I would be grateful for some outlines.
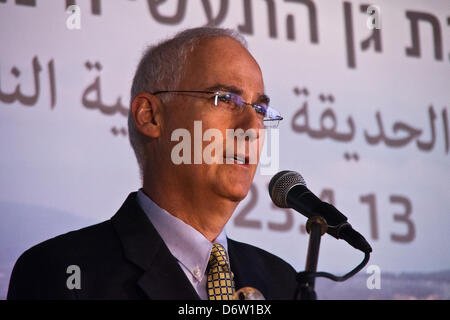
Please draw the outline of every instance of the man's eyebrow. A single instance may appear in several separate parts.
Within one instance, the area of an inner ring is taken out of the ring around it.
[[[270,100],[270,97],[265,94],[263,94],[259,96],[259,101],[263,103],[269,104]]]
[[[205,90],[210,91],[224,91],[232,93],[239,95],[243,95],[243,91],[241,88],[231,85],[217,84],[215,85],[210,87]],[[270,99],[266,94],[260,94],[258,98],[258,102],[269,103]]]

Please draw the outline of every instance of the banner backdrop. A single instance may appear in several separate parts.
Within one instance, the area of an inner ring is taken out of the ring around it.
[[[261,165],[250,191],[226,227],[229,237],[255,245],[276,254],[290,263],[299,271],[304,269],[308,240],[305,228],[306,219],[295,211],[275,208],[266,190],[271,176],[280,170],[293,170],[301,173],[312,191],[341,210],[372,245],[373,253],[368,266],[359,275],[343,284],[324,280],[317,282],[318,298],[450,298],[450,256],[447,245],[450,241],[450,133],[449,116],[450,94],[450,7],[449,1],[379,0],[374,4],[364,1],[261,0],[87,1],[0,0],[0,298],[5,298],[11,270],[19,255],[34,244],[65,232],[110,219],[129,193],[140,188],[138,167],[128,140],[127,121],[131,82],[138,62],[145,48],[186,28],[207,25],[237,29],[246,37],[250,50],[262,68],[266,89],[272,104],[285,118],[268,141],[266,163]],[[344,242],[325,235],[322,240],[318,270],[340,274],[349,271],[362,260],[362,255]]]

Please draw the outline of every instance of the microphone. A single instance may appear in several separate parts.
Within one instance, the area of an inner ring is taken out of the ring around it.
[[[269,193],[274,204],[281,208],[291,208],[310,218],[314,216],[320,216],[324,218],[328,224],[327,233],[338,239],[343,239],[355,248],[367,253],[372,252],[372,248],[362,235],[353,229],[351,225],[347,222],[347,217],[330,204],[322,201],[308,189],[302,176],[297,172],[285,170],[280,172],[273,176],[269,184]]]

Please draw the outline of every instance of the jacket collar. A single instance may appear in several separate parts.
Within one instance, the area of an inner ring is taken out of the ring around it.
[[[177,261],[172,255],[156,230],[138,204],[136,198],[136,192],[131,193],[118,211],[111,219],[113,226],[117,233],[121,242],[125,258],[142,269],[143,273],[138,280],[138,285],[146,294],[148,298],[160,300],[168,299],[179,300],[184,299],[191,300],[200,298],[179,265]]]

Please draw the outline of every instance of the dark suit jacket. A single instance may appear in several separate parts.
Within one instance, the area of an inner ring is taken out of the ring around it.
[[[135,193],[131,193],[119,210],[110,220],[56,237],[36,245],[22,254],[16,263],[12,273],[7,299],[200,299],[181,268],[164,243],[158,233],[137,202]],[[228,239],[228,251],[232,270],[235,276],[236,290],[247,285],[259,289],[267,299],[293,299],[296,291],[296,272],[290,265],[274,255],[253,246]],[[81,289],[68,289],[66,282],[71,275],[66,269],[71,265],[78,265],[81,271]]]

